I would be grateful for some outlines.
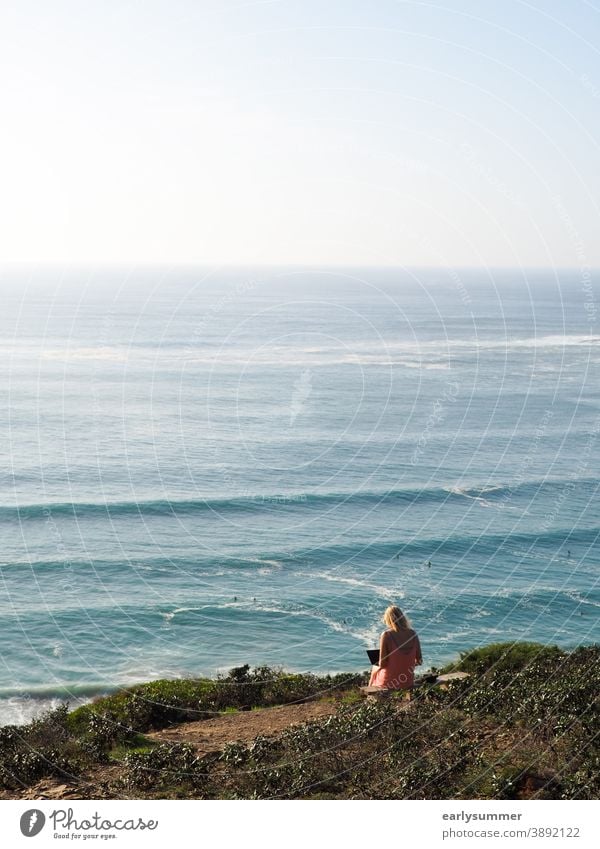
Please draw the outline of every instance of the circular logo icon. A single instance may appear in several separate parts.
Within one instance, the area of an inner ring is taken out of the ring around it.
[[[41,832],[45,824],[45,815],[40,809],[31,809],[24,812],[20,819],[20,825],[21,831],[24,836],[31,837],[35,836]]]

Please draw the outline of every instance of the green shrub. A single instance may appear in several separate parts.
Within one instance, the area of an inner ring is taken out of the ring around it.
[[[356,687],[365,680],[362,674],[327,676],[287,673],[282,670],[260,667],[252,670],[247,665],[231,670],[230,675],[216,679],[187,679],[161,680],[138,685],[98,699],[75,710],[68,716],[68,725],[71,732],[86,737],[92,746],[95,740],[99,750],[125,742],[135,733],[160,729],[173,724],[207,718],[225,711],[298,702],[337,691]]]
[[[553,647],[517,643],[488,646],[462,656],[472,675],[447,687],[425,687],[415,690],[411,704],[392,699],[379,703],[353,699],[365,675],[322,676],[290,674],[278,669],[239,667],[217,680],[158,681],[135,686],[68,713],[66,706],[25,726],[0,728],[0,786],[16,792],[45,776],[87,775],[107,760],[120,763],[120,777],[109,787],[109,795],[151,798],[338,798],[342,799],[597,798],[600,794],[600,757],[599,738],[600,646],[590,646],[567,653]],[[260,736],[247,743],[231,743],[218,752],[200,757],[190,745],[154,743],[139,732],[224,712],[329,696],[332,692],[345,693],[331,716],[289,728],[277,736]]]
[[[492,798],[592,798],[598,791],[598,749],[594,743],[599,727],[597,694],[600,690],[600,648],[596,646],[567,653],[530,645],[507,652],[507,646],[494,646],[471,659],[483,673],[454,683],[446,690],[434,687],[416,690],[410,706],[393,699],[380,703],[342,699],[335,714],[290,728],[275,737],[260,736],[250,743],[231,743],[212,759],[202,758],[204,773],[178,778],[175,791],[172,777],[145,778],[144,792],[148,796],[177,792],[207,798],[269,799],[273,798],[414,799]],[[239,686],[258,687],[263,699],[299,699],[325,683],[320,679],[246,670],[235,676]]]
[[[78,740],[73,739],[69,731],[67,722],[68,708],[64,706],[48,711],[25,727],[6,726],[0,729],[0,787],[10,790],[18,790],[35,782],[43,777],[52,775],[62,777],[78,774],[89,762]]]
[[[150,788],[161,791],[164,796],[178,796],[182,790],[192,793],[199,791],[202,785],[206,768],[192,746],[185,744],[163,744],[147,752],[136,752],[126,755],[123,762],[123,776],[120,784],[129,791],[141,795]]]
[[[499,672],[517,672],[525,669],[533,663],[548,662],[555,664],[557,660],[567,655],[556,646],[548,646],[533,642],[506,642],[492,644],[461,653],[458,663],[446,668],[446,671],[457,669],[473,675],[480,675],[490,671]]]

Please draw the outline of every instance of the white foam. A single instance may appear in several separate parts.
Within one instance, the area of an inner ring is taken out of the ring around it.
[[[206,606],[202,607],[180,607],[168,612],[161,614],[163,619],[163,628],[167,629],[171,627],[171,623],[175,616],[183,613],[190,612],[199,611],[204,610]]]
[[[600,345],[600,336],[581,334],[554,335],[534,336],[535,337],[482,339],[477,337],[469,339],[439,339],[423,341],[412,339],[387,341],[383,340],[378,344],[353,342],[351,350],[344,346],[320,347],[264,347],[260,351],[250,348],[208,353],[187,352],[186,361],[215,365],[219,362],[230,365],[266,364],[298,366],[302,364],[310,366],[345,364],[364,365],[399,365],[411,368],[430,368],[445,369],[450,366],[444,352],[466,352],[529,349],[546,349],[586,347]],[[171,349],[169,355],[176,353]]]
[[[274,603],[259,603],[250,605],[250,610],[262,613],[273,613],[286,616],[310,618],[321,622],[333,631],[347,635],[357,640],[368,644],[370,640],[370,632],[358,631],[353,630],[347,623],[336,620],[326,615],[317,608],[308,608],[296,609],[278,605]]]
[[[53,710],[64,704],[66,700],[57,697],[41,698],[12,697],[0,699],[0,726],[9,725],[25,725],[48,711]],[[89,698],[68,698],[69,708],[73,709],[88,702]]]
[[[493,506],[490,502],[481,496],[472,495],[468,488],[464,488],[456,486],[451,486],[443,488],[451,494],[459,495],[465,498],[476,501],[481,504],[481,506],[488,508]]]
[[[492,508],[502,510],[506,509],[516,511],[524,515],[530,515],[526,509],[510,505],[504,502],[491,502],[483,496],[483,493],[489,493],[504,488],[500,486],[494,486],[477,488],[467,487],[449,486],[443,488],[448,492],[477,502],[482,508]],[[475,491],[481,494],[472,494]]]
[[[405,597],[405,593],[401,590],[378,585],[352,577],[344,577],[325,572],[314,572],[310,573],[299,573],[304,577],[317,577],[331,582],[344,584],[369,590],[376,595],[391,601]]]
[[[246,561],[251,563],[260,564],[261,567],[257,571],[259,575],[268,575],[275,571],[279,571],[283,568],[280,561],[260,558],[245,558]]]
[[[380,634],[382,630],[382,626],[378,624],[374,624],[369,628],[355,634],[356,638],[361,640],[363,644],[369,647],[375,647],[379,645]]]
[[[189,345],[160,347],[99,346],[55,347],[29,345],[9,346],[12,357],[31,356],[56,361],[99,361],[128,362],[144,360],[153,362],[157,360],[213,366],[220,364],[228,366],[273,365],[317,367],[348,364],[362,366],[396,366],[419,369],[448,369],[450,364],[445,358],[453,352],[496,351],[575,348],[587,348],[600,345],[600,336],[588,334],[547,334],[542,336],[494,338],[433,339],[421,340],[413,338],[386,340],[354,341],[351,346],[271,346],[202,350]]]
[[[571,600],[575,601],[580,605],[588,605],[600,608],[600,603],[599,603],[588,598],[581,597],[580,593],[576,591],[570,591],[565,593]]]

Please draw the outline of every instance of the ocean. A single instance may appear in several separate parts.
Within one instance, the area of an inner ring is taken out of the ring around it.
[[[600,638],[598,483],[600,479],[600,332],[596,312],[599,290],[581,271],[244,268],[138,268],[12,269],[2,270],[0,453],[0,723],[22,722],[64,699],[72,704],[123,685],[161,677],[213,675],[244,663],[323,673],[367,668],[365,649],[376,646],[385,606],[399,603],[420,635],[426,667],[443,664],[471,647],[502,640],[536,640],[571,648]]]

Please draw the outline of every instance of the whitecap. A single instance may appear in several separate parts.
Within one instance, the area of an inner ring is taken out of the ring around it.
[[[579,605],[589,605],[595,607],[600,607],[600,603],[592,600],[588,598],[583,598],[578,591],[569,591],[565,593],[571,600],[575,601]]]
[[[325,572],[314,572],[312,573],[297,573],[304,577],[319,578],[335,583],[339,583],[368,590],[376,595],[391,601],[406,597],[403,590],[378,585],[352,577],[345,577]]]

